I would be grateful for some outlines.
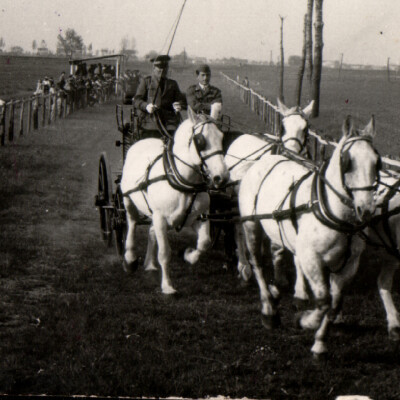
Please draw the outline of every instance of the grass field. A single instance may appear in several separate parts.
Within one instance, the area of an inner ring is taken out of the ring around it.
[[[180,294],[169,299],[160,294],[160,278],[157,274],[149,276],[140,268],[135,275],[125,275],[113,249],[107,249],[100,239],[98,213],[94,205],[99,154],[106,150],[115,175],[121,167],[121,151],[113,145],[119,137],[115,121],[115,103],[76,112],[51,126],[18,139],[16,143],[0,148],[0,172],[2,185],[0,192],[0,346],[0,393],[123,396],[173,396],[202,397],[222,394],[232,397],[283,399],[334,399],[337,395],[362,394],[381,400],[400,399],[400,348],[388,341],[384,314],[376,288],[377,265],[394,261],[382,251],[370,248],[362,258],[362,268],[344,303],[345,321],[330,338],[330,354],[325,364],[317,365],[311,362],[310,349],[313,340],[312,333],[298,330],[294,322],[295,310],[291,294],[284,295],[281,302],[282,328],[272,332],[265,331],[261,323],[258,289],[253,281],[249,286],[241,285],[234,272],[227,272],[221,268],[223,260],[222,243],[196,266],[190,267],[180,260],[179,251],[194,241],[192,235],[170,233],[173,251],[172,279]],[[254,131],[262,130],[262,125],[237,98],[232,97],[225,82],[215,73],[214,83],[223,90],[226,111],[234,120]],[[170,71],[183,90],[193,81],[193,70]],[[145,253],[146,229],[141,226],[139,233],[141,253]],[[264,71],[248,69],[246,73],[253,82]],[[398,306],[400,299],[400,283],[397,275],[394,299]],[[225,73],[235,76],[235,69],[224,68]]]

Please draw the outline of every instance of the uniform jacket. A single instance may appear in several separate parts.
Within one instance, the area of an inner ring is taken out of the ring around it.
[[[189,87],[186,92],[187,105],[191,107],[196,113],[203,112],[210,113],[211,105],[217,102],[222,103],[222,95],[220,89],[210,85],[203,91],[198,83]]]
[[[134,99],[134,106],[142,111],[146,111],[147,104],[152,103],[158,106],[162,111],[169,112],[173,112],[172,104],[179,101],[182,105],[183,96],[176,81],[168,78],[162,78],[157,94],[157,97],[154,101],[154,97],[158,86],[158,82],[150,76],[148,76],[140,80]]]

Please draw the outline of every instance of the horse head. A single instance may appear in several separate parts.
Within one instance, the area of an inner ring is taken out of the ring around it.
[[[210,186],[217,188],[221,187],[229,180],[229,173],[225,164],[222,144],[223,138],[223,134],[218,128],[214,118],[210,118],[205,115],[198,115],[188,106],[188,119],[181,124],[175,134],[174,139],[174,154],[180,151],[182,159],[186,157],[186,161],[191,165],[200,167]]]
[[[282,123],[283,133],[281,138],[283,143],[286,148],[299,154],[305,147],[308,135],[308,120],[313,108],[314,100],[313,100],[303,109],[297,106],[289,108],[278,99],[277,98],[278,110],[283,115]]]
[[[343,135],[334,152],[331,161],[336,160],[337,166],[337,170],[340,171],[340,179],[342,187],[348,196],[352,199],[353,205],[357,219],[362,222],[367,222],[371,217],[375,211],[376,205],[375,198],[375,194],[379,181],[381,165],[381,159],[378,152],[373,146],[373,139],[376,135],[375,126],[375,121],[373,116],[368,124],[362,129],[354,129],[352,119],[349,115],[344,122],[342,129]]]

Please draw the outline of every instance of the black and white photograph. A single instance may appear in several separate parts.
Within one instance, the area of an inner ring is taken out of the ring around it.
[[[400,106],[400,1],[391,0],[0,0],[0,397],[40,399],[84,398],[250,400],[400,400]]]

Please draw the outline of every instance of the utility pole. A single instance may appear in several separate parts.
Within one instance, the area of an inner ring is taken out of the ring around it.
[[[389,83],[390,81],[390,65],[389,61],[390,63],[390,59],[388,56],[387,63],[387,79]]]

